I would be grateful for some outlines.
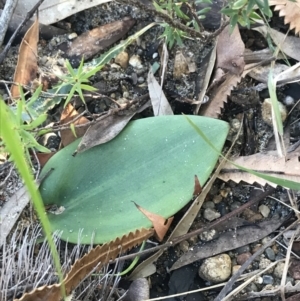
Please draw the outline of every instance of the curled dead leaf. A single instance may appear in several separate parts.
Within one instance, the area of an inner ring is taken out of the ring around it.
[[[75,108],[70,104],[72,103],[68,103],[61,115],[61,117],[60,124],[63,125],[68,123],[71,122],[74,126],[78,125],[82,125],[88,123],[89,121],[88,119],[83,116],[80,117],[76,119],[76,117],[80,115],[79,114]],[[75,127],[75,131],[76,135],[75,137],[74,134],[72,130],[70,129],[72,128],[68,129],[61,130],[61,139],[63,146],[66,146],[84,135],[89,127],[89,125],[86,126],[77,128]],[[72,120],[76,120],[73,123]]]
[[[13,81],[17,84],[24,85],[30,85],[33,80],[36,79],[38,66],[37,65],[37,46],[39,38],[39,22],[37,18],[35,21],[26,33],[21,43],[19,50],[18,60],[17,65],[15,70],[14,79]],[[13,98],[20,98],[19,85],[12,85],[11,90],[11,94]]]
[[[150,212],[147,210],[143,208],[134,202],[134,203],[139,210],[152,222],[155,232],[155,234],[156,238],[160,241],[162,241],[171,224],[173,220],[173,217],[171,217],[167,219],[157,214]]]

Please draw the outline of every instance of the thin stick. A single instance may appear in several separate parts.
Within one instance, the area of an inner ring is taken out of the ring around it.
[[[1,15],[0,22],[0,46],[2,45],[7,29],[10,21],[13,15],[13,13],[18,2],[17,0],[7,0],[4,8]]]
[[[35,12],[38,8],[43,2],[45,0],[39,0],[35,6],[26,14],[25,18],[20,24],[15,31],[9,40],[3,51],[1,52],[0,57],[0,64],[2,63],[6,56],[13,42],[17,35],[24,26],[29,19],[33,16]]]

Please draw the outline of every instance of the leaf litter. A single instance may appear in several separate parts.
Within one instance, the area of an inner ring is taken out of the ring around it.
[[[227,95],[230,95],[230,91],[232,88],[231,88],[227,90],[219,90],[221,91],[219,95],[224,99],[227,100]],[[219,113],[216,113],[218,114],[214,113],[215,114],[217,115],[214,116],[219,116],[220,111],[220,107],[218,107],[216,111]],[[160,89],[163,90],[164,86],[163,88],[163,84],[162,83]],[[226,96],[224,98],[224,94],[225,92]],[[231,83],[231,81],[228,82]],[[235,85],[231,86],[233,87]]]
[[[37,77],[37,73],[38,69],[37,60],[38,58],[37,49],[39,38],[39,22],[38,17],[30,28],[29,28],[24,37],[22,41],[19,49],[18,62],[15,71],[14,78],[14,82],[18,84],[23,85],[30,86]],[[12,98],[20,98],[19,86],[17,85],[12,85],[11,92]]]

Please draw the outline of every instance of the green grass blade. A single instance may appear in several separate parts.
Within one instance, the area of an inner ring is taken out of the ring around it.
[[[203,140],[216,152],[223,158],[225,159],[234,166],[239,169],[245,171],[254,175],[281,186],[292,189],[296,190],[300,190],[300,183],[293,181],[279,178],[267,175],[263,173],[257,172],[239,165],[238,165],[224,157],[218,150],[205,135],[201,130],[189,117],[185,116],[187,120],[190,124],[196,131]]]
[[[54,243],[51,234],[51,229],[49,221],[45,214],[45,209],[39,191],[29,167],[23,152],[23,147],[18,131],[14,130],[15,125],[14,125],[10,116],[11,112],[8,107],[4,102],[0,95],[0,119],[1,123],[0,130],[0,135],[4,142],[25,184],[32,199],[35,208],[39,217],[48,242],[50,247],[56,269],[58,273],[60,281],[62,282],[63,278],[58,254]]]
[[[273,79],[273,73],[271,69],[268,78],[268,88],[272,104],[272,107],[274,111],[278,132],[282,137],[283,133],[283,126],[280,112],[277,98],[276,91],[276,83]]]

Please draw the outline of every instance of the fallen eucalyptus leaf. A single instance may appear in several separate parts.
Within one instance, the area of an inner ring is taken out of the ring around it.
[[[289,68],[288,66],[284,64],[277,63],[273,66],[269,65],[262,65],[254,67],[248,74],[248,76],[249,76],[262,83],[268,84],[268,77],[270,73],[270,70],[272,70],[273,74],[275,77]]]
[[[238,26],[235,26],[233,31],[234,32],[230,33],[230,27],[228,24],[223,30],[219,36],[217,42],[216,64],[216,68],[220,68],[230,73],[230,74],[241,75],[244,69],[245,64],[243,56],[245,50],[245,46],[241,38]]]
[[[259,32],[265,37],[269,34],[276,45],[276,46],[280,48],[280,50],[290,57],[296,59],[294,60],[300,61],[300,39],[299,37],[291,36],[287,36],[287,35],[268,27],[264,26],[260,26],[253,29]]]
[[[145,278],[138,278],[132,282],[129,288],[127,293],[124,298],[124,301],[141,301],[146,300],[150,298],[150,290],[148,280]]]
[[[192,250],[189,251],[182,256],[172,266],[171,270],[174,270],[191,263],[200,260],[210,257],[212,254],[216,255],[226,251],[233,250],[240,247],[257,241],[265,237],[280,227],[284,220],[285,219],[273,219],[271,220],[267,220],[255,225],[240,227],[242,228],[235,229],[235,231],[230,231],[222,233],[220,237],[215,240],[208,242],[204,244],[194,246]]]
[[[196,105],[194,112],[195,115],[198,115],[199,110],[201,106],[205,101],[204,100],[207,89],[211,78],[215,63],[216,59],[216,43],[210,52],[204,57],[201,63],[197,77],[197,86],[196,88],[197,90],[195,94],[198,95],[197,99],[200,103]]]

